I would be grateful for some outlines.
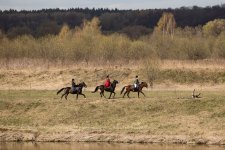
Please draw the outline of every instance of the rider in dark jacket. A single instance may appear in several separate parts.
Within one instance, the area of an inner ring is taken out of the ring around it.
[[[71,88],[73,93],[75,91],[76,87],[76,85],[74,79],[72,79],[72,87]]]

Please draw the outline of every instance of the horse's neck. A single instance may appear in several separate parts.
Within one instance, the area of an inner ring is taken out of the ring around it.
[[[140,89],[141,91],[144,86],[142,83],[140,86]]]
[[[84,85],[80,84],[77,86],[80,87],[82,89],[84,87],[82,86]]]
[[[115,88],[117,86],[115,85],[117,84],[113,83],[111,84],[112,88]]]

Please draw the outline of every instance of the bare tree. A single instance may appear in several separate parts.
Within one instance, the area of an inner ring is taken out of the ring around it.
[[[175,28],[176,26],[176,22],[173,14],[172,13],[164,12],[162,16],[159,20],[157,24],[156,31],[158,32],[162,32],[163,36],[166,35],[171,35],[169,36],[173,37]]]

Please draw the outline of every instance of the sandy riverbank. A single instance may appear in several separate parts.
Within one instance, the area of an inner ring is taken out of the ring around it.
[[[198,136],[174,135],[157,135],[139,134],[135,134],[129,133],[131,134],[108,133],[104,133],[100,132],[101,133],[93,132],[80,132],[72,131],[64,133],[41,133],[37,131],[27,130],[17,130],[0,128],[0,141],[9,142],[16,142],[20,141],[25,142],[31,142],[29,141],[36,142],[104,142],[127,143],[154,143],[177,144],[208,144],[225,145],[225,137],[215,136]]]

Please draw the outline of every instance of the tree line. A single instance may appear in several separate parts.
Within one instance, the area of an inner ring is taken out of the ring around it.
[[[124,63],[143,61],[150,59],[177,59],[184,60],[191,59],[189,60],[208,59],[225,59],[225,19],[217,19],[210,21],[202,27],[188,27],[182,28],[176,27],[176,23],[172,13],[165,12],[159,20],[156,27],[154,29],[153,33],[135,40],[130,39],[129,37],[123,34],[115,33],[108,35],[102,33],[99,19],[95,17],[90,21],[84,21],[82,26],[71,29],[68,25],[63,25],[60,31],[57,35],[47,35],[42,37],[36,38],[30,35],[24,35],[11,39],[3,35],[0,38],[0,59],[7,60],[6,63],[10,60],[35,59],[47,60],[52,62],[59,61],[63,63],[67,62],[76,63],[76,64],[81,62],[102,64],[111,63]]]
[[[101,32],[106,35],[111,34],[115,32],[125,34],[132,39],[137,39],[142,36],[152,33],[160,18],[164,12],[168,12],[173,14],[176,21],[176,27],[184,28],[188,26],[191,27],[203,26],[208,22],[215,19],[225,19],[225,5],[209,7],[204,7],[204,8],[195,6],[190,8],[188,7],[183,7],[176,9],[159,9],[137,10],[99,9],[77,8],[64,10],[60,9],[47,9],[27,11],[23,10],[21,11],[12,10],[0,11],[0,36],[5,35],[9,38],[14,38],[21,35],[31,35],[34,37],[42,37],[48,35],[56,35],[60,33],[62,27],[66,24],[70,29],[74,29],[76,27],[81,26],[84,20],[91,20],[95,17],[98,17],[100,21]]]

